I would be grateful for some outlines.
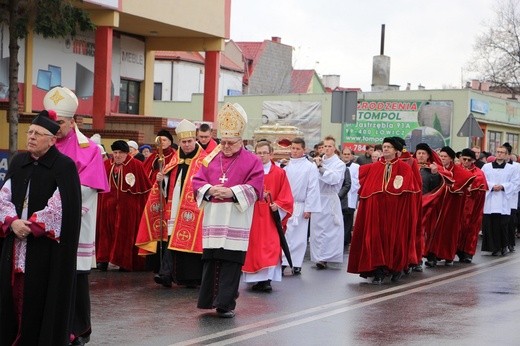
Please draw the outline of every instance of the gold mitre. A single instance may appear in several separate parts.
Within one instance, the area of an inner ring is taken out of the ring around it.
[[[55,87],[46,94],[44,98],[44,108],[47,110],[54,110],[57,114],[57,116],[62,117],[72,118],[77,110],[79,102],[75,94],[69,89],[65,87]]]
[[[217,120],[218,124],[218,130],[221,138],[225,138],[242,137],[247,123],[247,115],[244,109],[238,103],[232,104],[227,102],[219,111]]]
[[[180,140],[188,138],[196,138],[196,127],[194,124],[189,121],[185,119],[182,120],[182,121],[178,123],[177,127],[175,128],[175,132],[177,136],[178,139]]]

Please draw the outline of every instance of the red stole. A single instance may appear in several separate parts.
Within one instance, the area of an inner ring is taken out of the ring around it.
[[[139,248],[139,255],[146,255],[156,253],[156,242],[160,239],[166,242],[168,235],[167,228],[167,222],[170,218],[171,212],[173,193],[176,183],[178,165],[189,160],[189,166],[182,189],[180,193],[180,204],[175,222],[169,242],[168,248],[172,250],[176,250],[185,252],[202,253],[202,218],[203,214],[202,210],[198,208],[191,184],[193,176],[200,168],[203,160],[206,155],[205,151],[198,147],[198,152],[192,159],[181,159],[177,153],[165,167],[165,173],[170,173],[170,181],[168,194],[169,200],[165,201],[163,197],[163,234],[161,238],[161,217],[159,205],[160,201],[160,194],[157,182],[155,183],[151,192],[141,219],[136,244]]]

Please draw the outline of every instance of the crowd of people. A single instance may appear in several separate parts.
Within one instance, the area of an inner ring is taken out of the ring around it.
[[[347,270],[380,285],[388,276],[393,283],[405,275],[443,264],[451,267],[456,259],[461,263],[471,263],[482,233],[482,250],[499,257],[515,251],[520,185],[520,168],[508,142],[498,147],[495,155],[486,155],[477,147],[467,148],[457,153],[448,146],[435,150],[421,142],[410,153],[403,138],[387,137],[378,145],[367,145],[365,152],[357,156],[349,147],[340,148],[334,137],[327,136],[309,152],[304,138],[294,138],[291,143],[289,160],[275,161],[273,143],[261,139],[250,151],[245,147],[243,137],[248,115],[240,105],[226,103],[217,116],[219,140],[214,139],[212,129],[205,123],[198,128],[188,120],[182,120],[176,128],[177,144],[166,128],[158,132],[155,145],[139,145],[134,141],[115,140],[109,158],[97,137],[89,139],[80,132],[73,118],[79,102],[69,89],[56,87],[45,96],[44,109],[33,121],[27,133],[27,150],[14,157],[0,194],[0,345],[83,345],[89,341],[91,332],[89,278],[90,270],[151,271],[151,279],[161,287],[200,288],[197,308],[215,309],[217,317],[234,318],[240,280],[244,281],[252,291],[272,292],[272,282],[281,282],[284,275],[302,275],[302,266],[308,246],[311,260],[318,271],[342,263],[348,252]]]

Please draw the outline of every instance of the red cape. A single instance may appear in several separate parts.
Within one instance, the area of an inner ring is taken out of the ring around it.
[[[157,166],[156,162],[159,158],[158,150],[154,150],[152,153],[143,163],[144,170],[151,183],[154,184],[156,180],[156,176],[159,171],[158,169],[154,169],[154,166],[158,167]],[[175,155],[177,151],[170,147],[163,151],[164,159],[163,167],[166,167]]]
[[[96,254],[97,262],[109,262],[128,270],[144,270],[144,260],[137,255],[138,249],[134,246],[139,224],[151,185],[145,172],[142,163],[128,155],[117,180],[114,176],[114,165],[112,159],[105,161],[105,168],[110,184],[110,192],[99,195],[96,242]]]
[[[378,162],[361,166],[359,172],[360,189],[359,194],[360,198],[349,256],[347,272],[358,273],[363,277],[372,276],[373,271],[379,267],[383,267],[392,272],[400,271],[417,262],[415,247],[415,235],[417,231],[418,215],[418,208],[417,197],[420,193],[416,175],[409,164],[397,159],[390,161],[390,175],[386,181],[385,176],[387,164],[383,158]]]
[[[248,273],[255,273],[265,268],[277,266],[281,259],[281,247],[279,237],[269,204],[270,200],[267,201],[262,198],[255,202],[252,226],[250,231],[249,244],[244,265],[241,270]],[[272,163],[271,169],[267,175],[264,175],[264,193],[270,194],[272,201],[288,213],[282,221],[284,229],[287,221],[292,214],[293,210],[293,196],[288,179],[284,170]]]
[[[425,251],[426,255],[431,254],[435,256],[439,259],[453,260],[456,253],[459,234],[462,224],[465,199],[465,191],[475,178],[473,174],[460,166],[452,163],[447,169],[453,173],[453,184],[445,185],[444,197],[440,212],[437,216],[436,224],[433,228],[430,238],[426,242],[426,247]]]
[[[478,236],[481,228],[486,191],[488,190],[487,182],[484,174],[479,168],[473,165],[473,167],[469,170],[475,177],[466,193],[462,224],[458,241],[457,250],[468,254],[472,256],[475,254],[478,241]]]

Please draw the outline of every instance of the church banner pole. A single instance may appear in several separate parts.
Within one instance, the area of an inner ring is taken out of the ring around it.
[[[159,204],[160,220],[160,224],[159,229],[160,233],[158,245],[159,249],[159,263],[162,267],[163,255],[163,243],[162,245],[163,240],[164,230],[164,202],[163,200],[164,196],[164,192],[162,182],[157,182],[159,189]],[[162,147],[161,138],[160,136],[157,136],[155,140],[157,146],[158,154],[159,171],[162,175],[164,166],[164,155]]]

